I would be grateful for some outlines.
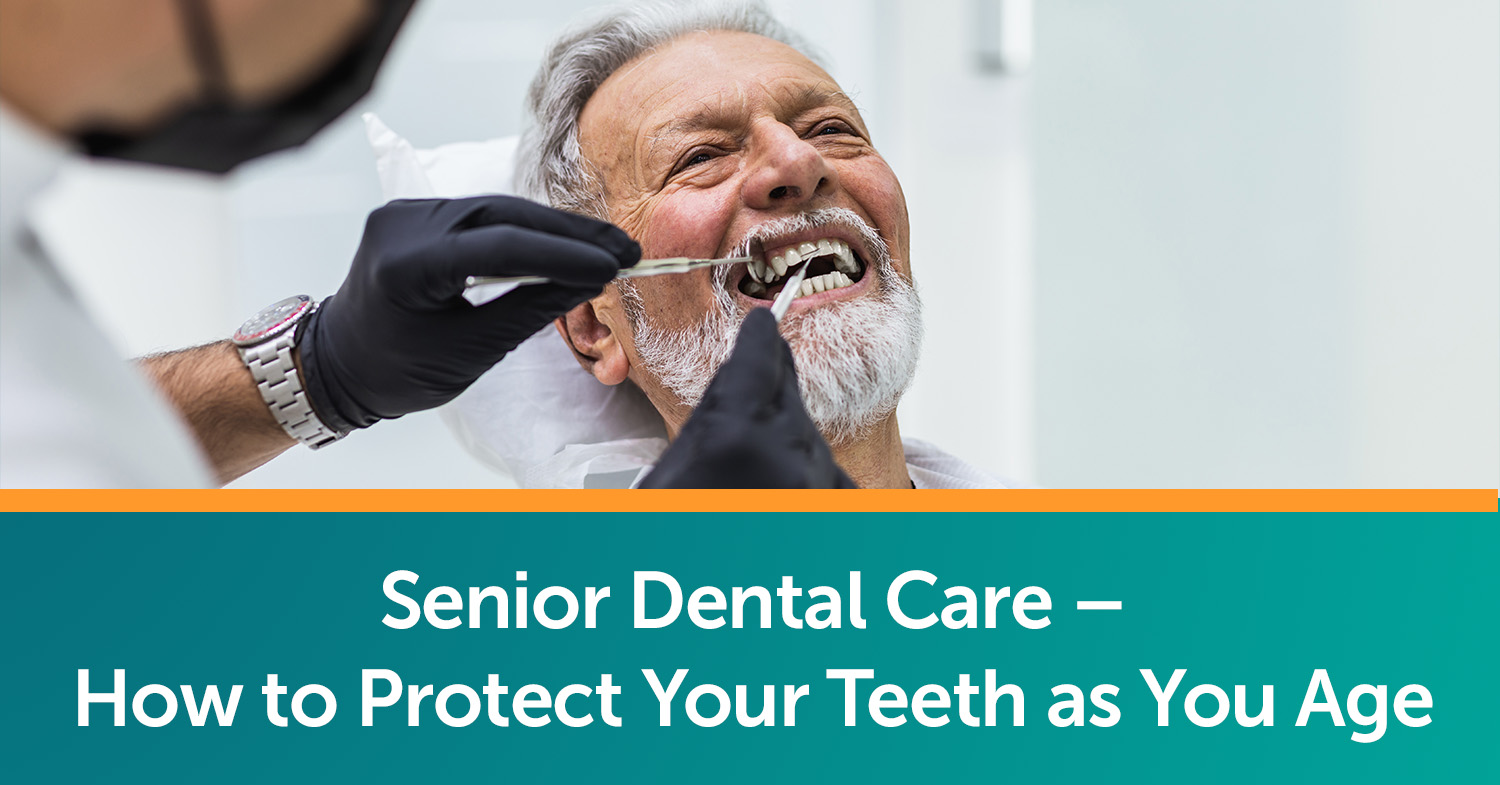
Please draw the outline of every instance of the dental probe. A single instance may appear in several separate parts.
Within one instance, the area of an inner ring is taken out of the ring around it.
[[[779,323],[793,301],[797,297],[806,274],[811,265],[804,262],[785,283],[782,290],[777,296],[770,308],[772,314]]]
[[[711,259],[698,259],[682,257],[642,260],[632,267],[621,270],[615,279],[682,273],[697,269],[729,264],[746,263],[752,261],[750,256]],[[505,284],[516,286],[545,283],[550,280],[543,276],[513,276],[509,277],[485,276],[469,276],[465,283],[466,289],[481,286]]]

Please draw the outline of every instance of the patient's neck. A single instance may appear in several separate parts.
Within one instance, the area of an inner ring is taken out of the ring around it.
[[[894,413],[859,438],[832,446],[834,458],[860,488],[889,488],[908,489],[913,487],[908,471],[896,417]]]

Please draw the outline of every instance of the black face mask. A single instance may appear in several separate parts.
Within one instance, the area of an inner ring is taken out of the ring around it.
[[[204,84],[203,97],[153,129],[128,134],[94,127],[76,136],[89,155],[199,170],[222,174],[253,158],[301,145],[332,122],[368,93],[379,67],[415,0],[377,0],[376,16],[347,52],[312,83],[277,101],[258,106],[234,106],[229,98],[222,56],[203,0],[179,0],[194,59]]]

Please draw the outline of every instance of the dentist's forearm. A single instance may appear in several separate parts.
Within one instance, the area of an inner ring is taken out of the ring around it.
[[[231,343],[224,341],[198,347],[140,358],[136,362],[187,423],[211,464],[218,482],[227,483],[264,464],[296,443],[271,414],[251,375]]]

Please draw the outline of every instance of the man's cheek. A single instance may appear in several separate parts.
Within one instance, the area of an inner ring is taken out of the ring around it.
[[[894,172],[881,158],[869,161],[870,168],[853,178],[858,193],[856,197],[867,209],[877,228],[891,246],[891,253],[899,259],[905,260],[909,235],[909,220],[904,193]]]
[[[679,256],[706,258],[717,254],[729,221],[728,211],[722,200],[699,194],[699,198],[683,198],[664,201],[654,211],[648,237],[642,240],[643,248],[657,258]]]
[[[703,320],[713,299],[708,270],[698,270],[690,273],[654,276],[638,280],[642,305],[653,324],[664,329],[677,330],[698,326]]]

